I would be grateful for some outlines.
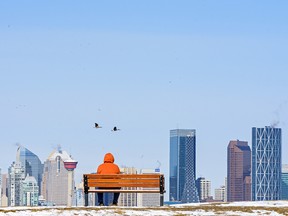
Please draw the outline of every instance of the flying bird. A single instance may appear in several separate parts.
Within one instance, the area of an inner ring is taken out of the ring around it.
[[[116,131],[121,130],[116,127],[116,126],[110,131]]]
[[[101,125],[100,127],[98,123],[95,123],[95,128],[102,128]]]

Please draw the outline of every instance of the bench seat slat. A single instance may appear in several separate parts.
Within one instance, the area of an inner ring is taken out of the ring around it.
[[[153,183],[134,183],[126,184],[128,183],[123,183],[119,182],[121,183],[91,183],[90,182],[89,187],[104,187],[108,188],[115,187],[136,187],[153,188],[159,188],[159,184]]]
[[[121,190],[105,189],[96,189],[94,190],[89,190],[89,192],[92,192],[97,193],[101,192],[106,193],[104,192],[111,193],[115,192],[126,193],[158,193],[161,191],[157,190],[139,190],[141,189],[135,190],[137,189],[131,190],[133,189],[129,190]]]

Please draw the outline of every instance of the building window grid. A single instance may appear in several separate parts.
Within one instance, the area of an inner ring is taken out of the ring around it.
[[[253,128],[252,130],[254,142],[252,140],[252,145],[254,145],[255,152],[252,153],[257,155],[255,156],[253,155],[254,162],[252,166],[253,173],[252,184],[253,196],[253,200],[279,200],[280,198],[279,192],[280,194],[281,178],[281,129],[276,128],[266,127],[265,130],[261,129]],[[257,158],[257,161],[254,159]]]

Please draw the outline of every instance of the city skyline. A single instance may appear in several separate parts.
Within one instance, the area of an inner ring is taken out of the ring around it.
[[[0,8],[0,120],[0,144],[3,149],[0,164],[3,173],[7,170],[15,156],[15,143],[19,143],[37,154],[40,160],[44,161],[59,144],[70,153],[79,162],[75,171],[75,178],[79,181],[83,174],[95,171],[106,152],[112,152],[119,166],[146,168],[159,168],[169,177],[169,130],[180,128],[192,128],[197,130],[197,155],[196,176],[204,176],[211,181],[212,191],[224,184],[223,179],[226,174],[226,149],[228,141],[239,139],[252,144],[251,128],[273,125],[282,128],[282,152],[288,152],[288,85],[287,38],[288,2],[282,0],[277,2],[263,1],[232,1],[228,0],[212,1],[191,1],[185,0],[180,2],[164,1],[121,1],[97,2],[89,0],[84,2],[58,1],[41,2],[33,0],[24,1],[0,1]],[[121,131],[111,132],[114,126],[120,127]],[[98,129],[94,128],[95,121],[103,127]],[[288,163],[288,158],[283,156],[283,163]]]
[[[35,156],[38,158],[39,157],[30,151],[30,150],[23,146],[19,144],[17,144],[16,155],[16,162],[22,157],[19,155],[25,156],[23,157],[24,159],[26,154],[30,156],[30,157],[34,155]],[[242,141],[236,140],[238,141],[230,141],[230,143],[233,142],[247,143],[250,149],[249,141]],[[50,153],[48,158],[52,156],[50,155],[54,152],[59,150],[56,149],[61,149],[61,147],[59,144],[52,152],[52,153]],[[196,132],[196,130],[194,129],[176,129],[176,131],[182,131],[180,130],[187,131],[191,131],[191,130]],[[78,179],[75,179],[75,183],[77,184],[81,182],[82,180],[82,178]],[[203,177],[204,176],[199,176],[197,175],[194,177],[199,178]],[[166,187],[169,188],[168,185],[169,182],[167,180],[166,184],[167,183]],[[168,200],[168,194],[165,195],[166,199]],[[3,174],[7,173],[4,168],[4,172],[2,171]],[[47,158],[43,160],[43,164],[47,159]],[[171,131],[173,131],[174,130],[170,130],[170,137],[171,135]],[[270,126],[265,126],[266,127],[268,127],[275,128]],[[124,168],[127,166],[122,166],[120,167]],[[224,178],[227,177],[226,175],[222,177]],[[252,127],[253,131],[254,129],[256,127]],[[216,187],[218,186],[214,185],[215,188],[218,188]],[[196,162],[197,160],[197,155],[196,157]],[[12,159],[11,162],[14,162]],[[251,148],[252,150],[252,146],[251,144]],[[228,169],[228,165],[227,163],[227,167]],[[0,169],[2,168],[3,171],[3,169],[1,166]],[[159,164],[160,166],[162,165],[160,164]],[[8,167],[7,170],[9,170]],[[36,171],[35,169],[34,173]],[[163,172],[163,170],[160,171]],[[41,190],[40,187],[39,190]],[[169,189],[166,190],[169,191]],[[251,143],[252,145],[252,140]],[[228,152],[227,155],[228,157]],[[252,164],[252,159],[251,162]],[[76,171],[77,173],[77,168]],[[197,168],[195,171],[196,172]],[[227,174],[228,176],[228,171]],[[284,164],[283,162],[282,164]],[[42,178],[41,176],[40,178]],[[25,153],[26,152],[28,153]],[[285,159],[285,156],[284,157]],[[40,161],[41,163],[41,160]],[[212,183],[213,185],[213,182]]]
[[[255,167],[252,170],[254,177],[254,186],[258,180],[261,183],[257,187],[262,188],[261,184],[266,185],[266,180],[271,185],[276,185],[276,188],[273,187],[265,189],[254,189],[254,191],[264,191],[265,193],[257,196],[261,197],[265,200],[272,200],[276,199],[281,200],[281,194],[285,192],[280,189],[280,183],[283,179],[279,177],[281,173],[281,152],[281,128],[276,128],[269,126],[265,126],[265,128],[252,128],[253,160],[251,160],[251,152],[250,147],[246,141],[233,140],[229,142],[227,156],[228,201],[236,201],[251,200],[251,175],[250,177],[251,164]],[[178,169],[178,177],[176,190],[179,192],[183,190],[182,194],[177,195],[179,201],[195,202],[195,200],[188,200],[194,197],[193,193],[189,195],[189,199],[185,201],[183,199],[186,189],[193,192],[192,186],[196,186],[199,194],[199,181],[204,178],[196,176],[195,164],[196,154],[196,129],[177,129],[175,130],[170,130],[170,181],[175,169]],[[19,170],[23,168],[23,171],[15,173],[23,173],[23,182],[27,172],[39,178],[39,168],[43,169],[41,162],[36,154],[22,146],[18,146],[16,153],[16,164],[14,161],[8,171],[9,176],[11,168]],[[51,160],[58,166],[59,171],[63,169],[64,163],[60,166],[60,161],[56,158],[63,153],[63,160],[71,159],[71,154],[70,156],[58,146],[57,150],[54,150],[49,156],[46,161]],[[260,161],[259,167],[255,166],[255,158],[257,158],[257,165]],[[231,189],[233,196],[229,195],[229,184]],[[229,177],[229,169],[233,175]],[[191,183],[189,185],[189,189],[187,189],[187,182]],[[174,164],[176,158],[177,164],[172,165],[174,160]],[[33,177],[35,183],[37,179]],[[176,201],[174,197],[171,201]],[[239,193],[243,190],[243,194]],[[235,169],[237,171],[234,175]],[[275,190],[276,195],[273,194]],[[46,200],[50,202],[53,200]],[[251,163],[247,163],[249,160]],[[56,170],[56,166],[53,168]],[[175,168],[171,169],[175,165]],[[266,164],[268,160],[268,165]],[[261,198],[256,199],[261,200]]]

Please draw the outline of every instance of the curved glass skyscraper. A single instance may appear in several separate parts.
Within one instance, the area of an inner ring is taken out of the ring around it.
[[[38,156],[33,153],[26,148],[22,146],[19,146],[17,150],[16,157],[16,161],[19,161],[24,169],[25,173],[25,178],[29,173],[29,176],[34,176],[36,180],[39,187],[39,196],[41,193],[41,186],[43,170],[43,165],[40,160]]]
[[[281,129],[267,126],[264,128],[259,128],[253,127],[252,130],[252,201],[275,200],[279,200],[281,197]]]

